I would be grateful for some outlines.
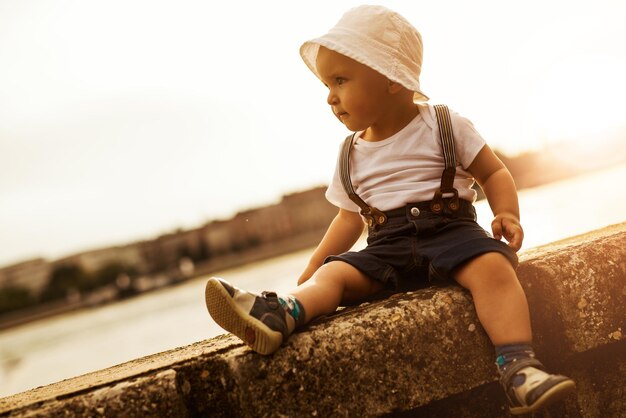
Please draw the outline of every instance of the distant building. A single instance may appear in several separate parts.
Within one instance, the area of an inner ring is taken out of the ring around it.
[[[87,274],[96,272],[111,264],[119,264],[131,267],[140,274],[150,275],[178,268],[184,263],[198,263],[222,255],[241,251],[310,233],[318,233],[326,228],[337,213],[337,208],[327,202],[324,195],[326,187],[317,188],[285,195],[279,203],[272,205],[239,212],[232,219],[213,221],[201,227],[190,230],[179,230],[150,240],[78,253],[50,262],[40,259],[31,260],[0,269],[0,287],[10,285],[27,287],[37,294],[46,286],[52,269],[59,266],[72,265],[79,267]]]
[[[233,247],[233,234],[230,228],[230,221],[218,220],[220,221],[214,221],[205,225],[202,229],[202,238],[210,250],[212,255],[220,255],[229,252]]]
[[[142,254],[140,248],[136,243],[124,246],[117,246],[93,250],[72,255],[55,261],[53,265],[75,265],[81,267],[85,272],[90,273],[97,271],[110,264],[119,264],[131,266],[141,272],[147,268]]]
[[[196,228],[196,229],[184,231],[182,230],[160,236],[153,240],[143,242],[137,245],[147,268],[147,272],[152,273],[167,270],[179,266],[181,259],[186,258],[196,261],[207,257],[207,247],[203,237],[203,228]]]
[[[325,195],[326,187],[321,186],[316,188],[300,192],[290,194],[284,196],[280,204],[289,215],[291,228],[291,232],[295,234],[314,230],[327,228],[338,212],[338,208],[333,205],[326,200]]]
[[[231,220],[230,225],[233,237],[238,247],[248,247],[281,239],[291,234],[292,230],[290,223],[289,215],[283,206],[279,204],[268,206],[239,213]]]
[[[324,196],[326,187],[320,187],[284,196],[278,204],[240,212],[231,219],[226,221],[215,221],[208,224],[203,227],[202,237],[212,255],[216,255],[243,250],[259,245],[270,243],[293,237],[303,233],[311,232],[326,228],[337,213],[337,208],[327,202]]]
[[[38,295],[46,285],[48,280],[51,269],[51,264],[41,257],[5,267],[0,269],[0,288],[7,287],[20,287],[29,289],[34,295]]]

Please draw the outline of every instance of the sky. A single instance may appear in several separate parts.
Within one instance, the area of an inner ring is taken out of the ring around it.
[[[297,50],[304,41],[324,34],[348,9],[362,3],[340,0],[307,2],[281,1],[95,0],[0,0],[0,266],[36,257],[52,259],[85,250],[151,238],[181,228],[194,228],[212,220],[229,218],[238,211],[276,202],[285,194],[329,183],[340,143],[348,132],[332,115],[326,102],[326,90],[303,63]],[[433,103],[444,103],[470,119],[492,147],[512,155],[563,140],[595,139],[600,147],[605,132],[626,127],[623,100],[626,95],[626,2],[619,0],[578,1],[536,0],[521,2],[487,1],[417,1],[379,2],[405,16],[422,33],[425,54],[420,85]]]

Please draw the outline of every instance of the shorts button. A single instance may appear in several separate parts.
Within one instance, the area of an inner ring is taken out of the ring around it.
[[[416,217],[419,216],[420,212],[420,210],[416,207],[412,207],[410,211],[411,215]]]

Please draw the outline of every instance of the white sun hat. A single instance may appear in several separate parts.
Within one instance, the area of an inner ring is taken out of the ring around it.
[[[419,79],[422,64],[423,46],[420,33],[403,17],[397,13],[382,6],[363,5],[348,10],[342,17],[337,24],[324,35],[306,42],[300,47],[300,53],[305,63],[319,79],[316,63],[319,47],[322,46],[346,56],[371,68],[393,81],[398,83],[414,92],[414,102],[426,102],[429,98],[421,91]]]

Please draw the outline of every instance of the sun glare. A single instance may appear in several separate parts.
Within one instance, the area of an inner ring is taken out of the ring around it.
[[[602,141],[602,134],[619,127],[626,127],[626,117],[622,111],[621,101],[626,94],[626,84],[623,80],[623,74],[626,74],[626,61],[610,55],[600,54],[584,54],[575,56],[548,67],[539,77],[528,102],[530,119],[534,122],[536,136],[546,142],[574,141],[578,143]]]

